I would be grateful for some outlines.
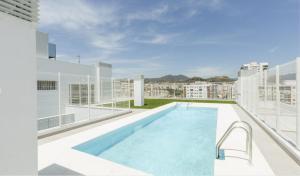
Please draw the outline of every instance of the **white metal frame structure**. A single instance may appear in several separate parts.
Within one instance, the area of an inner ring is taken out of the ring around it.
[[[300,58],[287,63],[266,70],[262,73],[256,73],[246,70],[242,70],[237,82],[238,86],[238,94],[237,101],[239,105],[267,128],[270,133],[276,134],[275,138],[285,146],[295,156],[300,159],[299,151],[300,149],[300,75]]]
[[[55,83],[54,89],[38,90],[37,99],[38,97],[38,128],[40,137],[53,131],[58,131],[63,128],[65,129],[69,126],[76,126],[76,124],[88,123],[92,121],[104,119],[108,117],[122,114],[130,112],[130,101],[132,98],[130,92],[133,82],[128,79],[101,78],[100,81],[101,82],[100,87],[96,86],[97,82],[95,75],[80,75],[57,72],[59,73],[38,72],[38,80],[50,80]],[[97,92],[105,92],[110,97],[103,97],[98,100]]]

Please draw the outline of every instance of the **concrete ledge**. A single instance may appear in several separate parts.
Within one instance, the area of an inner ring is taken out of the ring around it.
[[[285,139],[272,129],[259,119],[252,113],[249,112],[240,105],[238,104],[239,107],[245,112],[270,136],[292,159],[294,159],[297,164],[300,165],[300,151],[296,149],[296,147],[287,141]]]
[[[117,112],[112,114],[106,115],[100,118],[98,118],[87,120],[79,121],[71,124],[67,124],[60,127],[56,127],[49,129],[43,130],[39,132],[38,133],[38,139],[40,139],[54,135],[60,133],[72,130],[78,128],[95,123],[109,119],[119,116],[127,114],[133,112],[130,110],[123,110],[125,111]]]

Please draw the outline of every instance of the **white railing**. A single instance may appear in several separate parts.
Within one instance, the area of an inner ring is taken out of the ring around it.
[[[94,76],[86,75],[78,75],[62,73],[57,73],[39,72],[37,78],[40,84],[45,84],[51,81],[51,90],[45,85],[41,85],[37,86],[38,92],[37,96],[38,122],[38,127],[39,131],[44,131],[50,129],[65,127],[65,126],[79,122],[106,118],[107,116],[119,114],[123,112],[128,112],[130,108],[130,103],[131,97],[130,90],[132,81],[125,79],[102,78],[97,80]]]
[[[238,87],[237,100],[238,104],[251,114],[261,121],[274,131],[282,138],[290,143],[300,150],[300,73],[300,58],[298,58],[291,62],[263,71],[263,73],[255,73],[248,71],[241,71],[241,74],[237,82]]]
[[[38,130],[43,130],[53,128],[60,127],[67,124],[74,123],[75,121],[75,114],[71,113],[72,114],[63,114],[59,115],[51,116],[40,118],[38,120]]]

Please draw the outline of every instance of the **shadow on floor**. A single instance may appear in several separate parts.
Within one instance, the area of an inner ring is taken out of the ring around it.
[[[57,164],[53,164],[39,171],[38,175],[41,176],[56,176],[60,175],[67,176],[82,176],[84,175],[79,173],[64,167]]]

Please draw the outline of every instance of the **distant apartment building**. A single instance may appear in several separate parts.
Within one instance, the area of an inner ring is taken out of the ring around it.
[[[282,82],[280,86],[280,101],[283,103],[292,105],[296,105],[296,80],[286,80]]]
[[[252,62],[251,63],[245,64],[242,65],[239,72],[238,73],[239,76],[241,76],[241,74],[251,75],[252,74],[258,73],[262,76],[260,76],[261,79],[259,80],[261,85],[262,84],[263,84],[265,79],[266,79],[264,75],[264,71],[268,69],[269,65],[270,64],[263,62],[264,63]]]
[[[276,71],[274,68],[272,71],[268,71],[268,64],[266,63],[261,63],[253,62],[251,63],[242,65],[240,70],[238,74],[239,75],[238,79],[240,80],[251,76],[253,80],[253,75],[255,74],[257,75],[256,79],[258,86],[258,95],[257,95],[260,101],[266,101],[273,102],[277,100],[277,86],[278,86],[280,94],[280,102],[286,104],[291,105],[295,105],[296,103],[296,80],[292,77],[294,77],[292,74],[287,76],[291,77],[287,79],[285,74],[279,76],[279,81],[280,82],[276,83]],[[237,84],[238,90],[237,88],[238,95],[241,95],[241,92],[239,92],[242,88],[242,86],[247,86],[245,85]],[[279,72],[280,75],[283,72]]]
[[[174,97],[183,98],[184,96],[184,83],[146,83],[144,89],[145,89],[144,91],[145,97],[149,97],[164,98],[169,98]]]
[[[242,88],[241,79],[248,76],[255,74],[259,74],[259,78],[258,83],[260,86],[258,91],[260,92],[259,94],[259,98],[263,100],[265,96],[264,95],[265,92],[264,87],[263,87],[267,79],[265,72],[268,70],[269,64],[264,62],[260,63],[256,62],[250,62],[252,63],[243,64],[238,72],[238,81],[236,81],[235,88],[236,92],[235,99],[236,97],[237,101],[241,101],[241,94],[240,90],[242,90]]]
[[[211,82],[195,82],[195,83],[188,85],[186,85],[184,86],[185,90],[185,97],[189,99],[222,99],[231,100],[235,98],[235,94],[234,89],[235,91],[234,83],[228,82],[230,83],[218,82],[213,83]]]
[[[241,70],[251,70],[257,72],[262,72],[264,70],[268,69],[268,65],[269,67],[268,63],[262,63],[254,62],[250,62],[252,63],[244,64],[242,65],[240,69]]]
[[[186,98],[191,99],[207,99],[208,97],[208,90],[209,84],[205,83],[206,82],[200,83],[199,82],[194,84],[189,85],[185,85],[185,88]]]

